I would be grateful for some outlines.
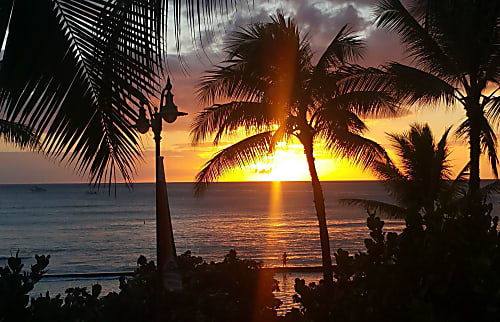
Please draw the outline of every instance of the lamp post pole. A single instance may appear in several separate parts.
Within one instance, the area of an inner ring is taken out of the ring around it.
[[[160,160],[161,133],[162,129],[162,119],[160,113],[156,112],[152,115],[151,123],[151,127],[154,135],[155,147],[155,208],[156,230],[156,245],[158,271],[159,271],[161,275],[161,269],[160,256],[162,247],[161,242],[162,238],[160,238],[161,231],[159,223],[160,223],[159,205],[160,199],[158,192],[160,181],[158,167]],[[168,196],[166,193],[166,205],[168,217],[170,217],[170,210],[169,205]]]
[[[163,160],[161,156],[160,149],[162,126],[163,119],[168,123],[172,123],[180,116],[188,115],[187,113],[179,112],[177,107],[173,102],[173,95],[171,92],[172,87],[169,76],[166,85],[161,94],[160,107],[155,107],[154,112],[152,110],[149,103],[145,102],[139,111],[139,116],[136,125],[137,132],[144,134],[151,128],[154,134],[155,148],[155,168],[156,172],[155,176],[156,194],[156,234],[158,271],[160,276],[161,283],[165,284],[165,276],[161,275],[166,273],[165,267],[168,257],[175,257],[175,246],[171,222],[169,205],[163,166]],[[146,116],[146,110],[143,106],[146,105],[148,110],[151,122]]]

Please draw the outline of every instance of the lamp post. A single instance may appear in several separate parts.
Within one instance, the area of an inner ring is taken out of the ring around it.
[[[139,116],[136,124],[136,128],[139,133],[144,134],[151,128],[154,134],[155,148],[156,174],[156,230],[157,252],[157,260],[160,276],[165,273],[166,267],[165,267],[167,258],[175,258],[175,246],[173,236],[168,199],[164,177],[163,166],[163,159],[160,154],[160,148],[162,125],[162,120],[171,123],[175,122],[178,117],[188,114],[184,112],[179,112],[177,107],[173,101],[173,94],[171,93],[172,85],[168,76],[166,85],[161,94],[160,104],[159,108],[155,107],[153,112],[148,102],[143,104],[139,111]],[[146,115],[146,111],[145,104],[149,113],[149,120]],[[164,274],[163,281],[166,278]]]

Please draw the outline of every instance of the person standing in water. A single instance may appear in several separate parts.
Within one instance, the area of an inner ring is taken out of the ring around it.
[[[285,251],[282,256],[282,261],[283,267],[286,267],[287,263],[287,254]]]

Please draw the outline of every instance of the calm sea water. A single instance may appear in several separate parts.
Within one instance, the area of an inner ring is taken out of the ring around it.
[[[153,184],[135,184],[132,191],[119,184],[116,198],[106,193],[90,194],[86,184],[57,184],[53,185],[40,185],[46,192],[30,192],[31,185],[0,185],[0,258],[4,259],[19,248],[21,257],[32,257],[36,254],[51,254],[50,273],[124,271],[133,269],[140,254],[153,259],[155,252],[155,193]],[[289,265],[321,265],[317,223],[310,184],[306,182],[265,183],[215,183],[204,197],[197,199],[192,196],[192,183],[173,183],[168,185],[175,239],[179,253],[189,250],[207,260],[221,260],[230,249],[236,249],[240,257],[262,260],[267,266],[280,265],[282,252],[287,252]],[[387,200],[385,193],[378,182],[325,182],[324,189],[332,249],[343,248],[352,252],[361,249],[368,232],[366,225],[366,213],[358,208],[339,206],[337,199],[347,197],[354,197]],[[388,229],[400,227],[400,222],[386,220]]]
[[[28,263],[35,254],[51,255],[49,273],[130,271],[134,269],[139,254],[154,259],[155,251],[155,193],[153,184],[135,184],[132,192],[122,185],[118,185],[116,198],[105,193],[89,194],[87,184],[57,184],[53,185],[40,185],[47,192],[30,192],[31,185],[0,185],[0,264],[19,249],[20,254]],[[320,244],[310,182],[295,182],[269,183],[221,183],[213,184],[207,194],[199,200],[193,197],[191,183],[173,183],[168,185],[175,239],[178,253],[189,250],[209,261],[213,260],[220,261],[230,249],[235,249],[241,258],[261,260],[268,266],[280,265],[283,252],[288,252],[288,266],[321,265]],[[369,236],[366,226],[366,212],[358,208],[338,205],[337,199],[350,197],[389,200],[379,182],[324,182],[323,186],[326,202],[331,246],[333,251],[340,248],[353,252],[363,249],[363,240]],[[51,294],[61,292],[70,285],[75,285],[75,281],[59,280],[40,283],[35,291],[51,290]],[[289,278],[278,277],[285,292],[293,292],[293,275]],[[386,220],[386,230],[399,231],[402,227],[402,222]],[[116,280],[112,282],[105,285],[109,290],[116,286]],[[310,279],[320,278],[314,274],[306,277]],[[84,285],[94,281],[82,281]]]

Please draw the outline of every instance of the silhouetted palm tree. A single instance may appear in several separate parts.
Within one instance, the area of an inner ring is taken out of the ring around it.
[[[277,143],[295,138],[303,145],[311,177],[315,207],[319,225],[325,283],[332,283],[331,259],[324,198],[314,160],[314,142],[322,142],[327,150],[337,155],[350,158],[354,163],[366,166],[371,162],[385,156],[384,151],[378,144],[362,136],[367,127],[357,115],[396,114],[391,97],[384,91],[347,91],[337,85],[337,80],[347,76],[338,69],[362,55],[362,42],[345,27],[340,30],[316,64],[312,63],[312,54],[308,38],[300,36],[299,29],[293,20],[287,19],[281,14],[276,14],[270,23],[253,24],[232,34],[225,49],[228,59],[204,76],[199,88],[199,96],[203,102],[211,104],[216,100],[230,101],[223,104],[214,104],[199,114],[192,126],[192,137],[195,144],[214,134],[214,145],[225,135],[235,134],[241,126],[252,135],[218,152],[197,175],[196,193],[202,192],[209,182],[216,180],[234,167],[243,167],[253,163],[273,150]]]
[[[470,168],[469,193],[477,200],[479,196],[480,184],[479,160],[481,152],[486,151],[494,173],[498,178],[497,167],[496,136],[489,121],[496,121],[500,113],[500,97],[495,95],[500,88],[500,2],[487,0],[467,0],[413,1],[412,9],[408,10],[399,0],[384,0],[379,3],[377,11],[377,26],[399,34],[409,56],[413,61],[412,65],[391,62],[380,69],[366,69],[364,81],[354,80],[350,85],[371,88],[392,89],[393,93],[398,94],[403,104],[442,104],[450,106],[457,104],[463,106],[466,112],[466,119],[458,128],[457,133],[468,138],[470,150]]]
[[[113,180],[117,172],[127,181],[131,180],[135,162],[141,158],[142,153],[137,134],[133,128],[139,108],[147,97],[156,97],[163,70],[166,47],[167,20],[173,16],[175,36],[169,37],[179,45],[181,20],[185,18],[192,32],[198,32],[198,25],[209,25],[215,12],[227,12],[237,1],[219,0],[181,1],[171,0],[1,0],[0,5],[0,49],[5,43],[5,50],[0,55],[0,117],[8,121],[25,125],[38,136],[43,138],[39,149],[49,155],[75,165],[78,172],[88,172],[92,181],[98,183],[102,180]]]
[[[376,176],[382,181],[390,194],[395,199],[396,205],[374,200],[358,199],[341,199],[341,203],[351,205],[358,205],[375,212],[396,218],[405,218],[409,214],[433,214],[437,211],[444,210],[441,208],[451,206],[452,202],[463,197],[464,189],[463,185],[467,167],[462,170],[456,179],[452,181],[449,156],[450,152],[446,142],[450,129],[446,129],[440,140],[436,142],[428,125],[412,124],[408,132],[401,134],[389,134],[393,149],[400,160],[399,167],[390,159],[383,161],[374,161],[371,166]]]

